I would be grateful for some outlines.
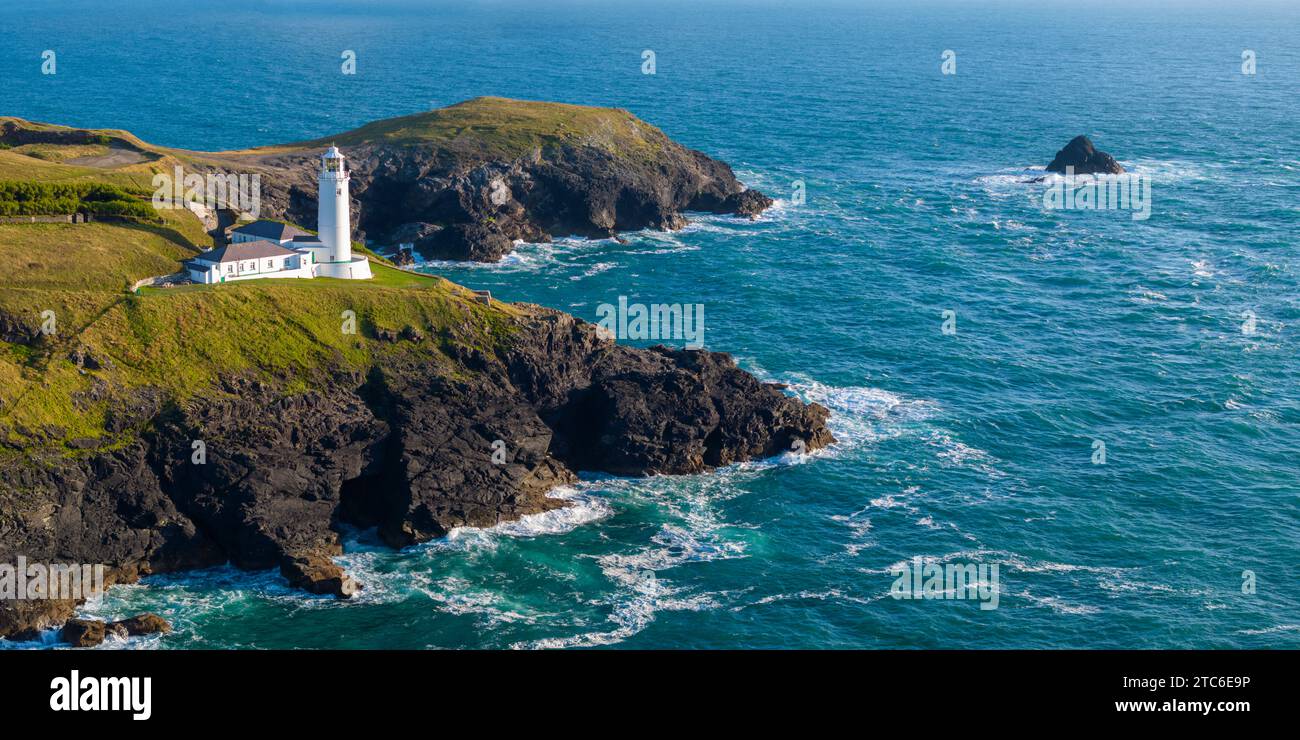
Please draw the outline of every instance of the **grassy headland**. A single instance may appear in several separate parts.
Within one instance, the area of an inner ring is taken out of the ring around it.
[[[127,291],[135,280],[178,271],[181,262],[210,243],[203,226],[188,210],[161,211],[162,223],[0,224],[0,296],[0,352],[0,446],[23,448],[90,441],[103,447],[120,443],[140,429],[109,431],[113,410],[142,392],[163,393],[168,403],[182,404],[199,394],[219,393],[221,377],[253,376],[291,393],[340,372],[360,374],[393,353],[417,353],[433,372],[462,372],[449,357],[450,344],[486,349],[503,340],[516,308],[498,303],[484,307],[466,290],[445,280],[398,271],[372,255],[373,281],[267,280]],[[375,122],[341,134],[312,141],[233,152],[198,152],[151,145],[124,131],[78,129],[0,117],[0,180],[66,184],[80,192],[97,185],[152,191],[152,175],[195,164],[218,168],[256,164],[261,158],[337,144],[426,144],[465,158],[519,158],[565,144],[593,146],[623,158],[653,158],[669,141],[662,132],[622,110],[487,97],[433,111]],[[376,338],[379,331],[409,328],[434,341],[389,343]],[[59,327],[53,335],[39,332],[44,311],[52,311]],[[343,332],[345,311],[356,312],[357,334]]]

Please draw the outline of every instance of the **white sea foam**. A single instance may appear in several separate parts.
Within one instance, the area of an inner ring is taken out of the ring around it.
[[[586,269],[579,275],[575,275],[568,277],[572,281],[579,281],[587,277],[591,277],[619,266],[617,262],[599,262]]]
[[[1166,184],[1182,181],[1193,181],[1211,179],[1213,175],[1207,170],[1220,169],[1220,165],[1210,165],[1205,163],[1180,160],[1164,160],[1141,158],[1124,165],[1127,171],[1149,178],[1156,184],[1162,183]]]
[[[613,515],[613,508],[606,499],[590,491],[591,485],[579,484],[555,489],[548,493],[549,497],[565,501],[568,506],[522,517],[487,528],[461,527],[452,529],[446,537],[417,545],[400,553],[393,553],[381,544],[368,542],[362,533],[357,533],[345,540],[345,553],[334,560],[365,587],[350,600],[355,603],[393,603],[405,600],[413,589],[435,598],[438,587],[412,567],[402,565],[402,559],[422,560],[441,557],[449,551],[490,553],[497,548],[502,538],[527,538],[565,534],[579,527]]]
[[[1102,610],[1096,606],[1069,603],[1056,596],[1040,596],[1033,594],[1027,590],[1023,590],[1014,595],[1025,599],[1037,606],[1048,608],[1059,614],[1070,615],[1089,615],[1098,613]]]
[[[999,478],[1005,475],[995,467],[997,460],[987,452],[970,446],[956,439],[950,433],[940,430],[936,430],[929,435],[927,443],[939,449],[935,456],[947,467],[963,467],[975,469],[993,478]]]
[[[759,598],[750,603],[742,604],[732,607],[731,611],[736,612],[755,607],[790,601],[825,601],[854,603],[861,605],[868,605],[887,597],[887,593],[864,598],[846,593],[840,589],[833,588],[823,591],[803,590],[798,592],[773,594]]]
[[[1293,624],[1287,623],[1273,626],[1261,629],[1246,629],[1237,631],[1238,634],[1247,635],[1261,635],[1295,631],[1300,631],[1300,624]]]
[[[747,527],[724,520],[718,505],[745,492],[743,485],[779,462],[737,464],[705,475],[655,477],[647,479],[606,479],[589,482],[629,508],[652,507],[666,520],[646,545],[628,552],[607,553],[594,558],[613,590],[600,600],[609,610],[607,628],[517,643],[514,648],[551,648],[606,645],[621,642],[644,630],[663,611],[702,611],[721,607],[720,594],[696,592],[671,580],[672,571],[682,565],[748,557],[743,532]]]
[[[786,382],[793,393],[802,400],[816,402],[826,407],[832,412],[828,425],[839,443],[829,454],[850,450],[915,431],[918,424],[932,418],[938,410],[937,405],[929,401],[912,399],[881,389],[870,387],[837,387],[821,383],[801,374],[793,374]],[[765,374],[760,368],[754,373],[763,379]]]
[[[843,546],[849,556],[857,556],[861,551],[876,546],[872,533],[873,524],[870,518],[867,514],[870,507],[866,507],[847,515],[831,515],[831,520],[847,526],[851,540]]]
[[[1014,552],[981,548],[972,550],[961,550],[941,555],[921,555],[923,561],[942,565],[951,562],[965,562],[996,563],[1007,568],[1009,572],[1032,573],[1084,573],[1120,577],[1132,572],[1133,568],[1106,566],[1093,566],[1032,559]],[[910,567],[910,559],[905,559],[880,569],[863,571],[868,572],[887,573],[897,568]]]
[[[563,263],[565,257],[617,242],[612,239],[588,239],[580,237],[561,237],[549,242],[532,243],[516,239],[513,251],[492,263],[448,260],[428,260],[420,264],[421,271],[437,273],[445,271],[468,270],[505,273],[534,272]]]
[[[454,528],[447,538],[452,541],[468,536],[470,532],[513,537],[529,537],[564,534],[580,526],[606,518],[614,512],[607,500],[588,492],[589,486],[580,485],[574,486],[562,486],[547,493],[548,497],[565,501],[567,506],[536,514],[527,515],[516,520],[504,522],[488,529]]]

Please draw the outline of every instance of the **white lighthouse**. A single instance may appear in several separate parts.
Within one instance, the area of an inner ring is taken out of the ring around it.
[[[344,163],[345,158],[335,146],[331,146],[321,157],[321,168],[319,174],[318,209],[318,228],[320,241],[325,245],[325,261],[333,263],[351,262],[349,174]]]
[[[349,184],[350,175],[345,166],[344,157],[334,145],[322,154],[318,183],[318,235],[312,235],[284,222],[261,220],[234,228],[230,235],[231,244],[210,251],[185,262],[191,281],[198,283],[223,283],[228,281],[264,278],[307,278],[370,279],[373,275],[368,257],[364,254],[354,257],[351,252],[351,230]]]
[[[318,179],[318,237],[294,237],[293,248],[313,254],[313,276],[349,279],[368,279],[373,276],[366,256],[353,257],[351,250],[351,230],[349,185],[350,175],[345,164],[345,158],[336,146],[331,146],[321,155],[321,167]]]

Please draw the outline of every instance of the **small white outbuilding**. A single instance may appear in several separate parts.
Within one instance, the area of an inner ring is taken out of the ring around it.
[[[314,278],[312,254],[289,249],[269,240],[232,243],[201,254],[183,263],[192,282],[208,284],[239,280],[263,278]]]

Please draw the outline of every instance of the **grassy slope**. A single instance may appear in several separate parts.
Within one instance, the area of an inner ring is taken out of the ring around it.
[[[164,157],[156,161],[137,164],[110,170],[67,164],[56,160],[61,157],[55,150],[62,148],[58,145],[34,145],[51,152],[49,160],[23,154],[28,148],[0,149],[0,180],[31,180],[47,182],[58,181],[95,181],[127,187],[143,188],[152,191],[152,177],[155,172],[170,172],[174,162],[171,158]]]
[[[211,243],[199,221],[187,211],[164,211],[164,226],[99,223],[83,224],[0,224],[0,263],[8,266],[0,281],[0,311],[34,327],[39,325],[41,310],[54,310],[61,325],[80,326],[105,306],[119,299],[129,284],[143,277],[172,273],[179,269],[179,261],[198,253],[200,244]]]
[[[374,281],[308,280],[269,280],[142,290],[138,296],[120,293],[89,322],[34,349],[0,342],[0,424],[36,432],[54,424],[59,439],[103,438],[106,415],[117,399],[129,398],[133,389],[148,387],[162,390],[167,398],[181,404],[198,394],[213,395],[221,377],[236,375],[258,377],[289,392],[305,390],[337,371],[361,373],[385,355],[415,352],[436,372],[457,372],[439,350],[447,341],[487,349],[506,335],[506,320],[516,310],[507,305],[481,306],[467,290],[439,278],[414,275],[376,262]],[[73,345],[85,345],[98,359],[112,363],[105,369],[83,374],[66,356]],[[400,330],[410,325],[436,341],[387,343],[374,339],[376,329]],[[87,391],[96,380],[106,381],[111,391],[94,401],[78,400],[77,393]],[[51,292],[71,302],[96,291],[68,289]],[[357,334],[344,333],[344,310],[356,312]],[[108,444],[125,442],[131,434],[102,441]]]
[[[254,149],[232,154],[276,154],[323,147],[335,144],[344,147],[375,143],[433,145],[463,156],[510,159],[529,155],[535,151],[562,144],[580,144],[597,147],[617,156],[636,158],[649,158],[659,153],[669,140],[660,130],[640,120],[625,110],[491,97],[480,97],[440,109],[374,122],[351,131],[315,140]]]
[[[503,338],[512,308],[498,303],[490,308],[477,304],[467,290],[439,278],[412,274],[377,262],[372,265],[376,278],[365,282],[324,279],[244,281],[210,286],[146,289],[133,296],[123,288],[137,278],[174,271],[189,250],[152,231],[115,224],[0,226],[0,259],[16,258],[19,268],[0,280],[0,311],[39,323],[41,310],[53,309],[59,319],[59,332],[31,347],[0,342],[0,421],[18,442],[44,436],[51,443],[94,437],[108,447],[128,441],[136,430],[108,437],[103,427],[111,408],[144,387],[162,390],[167,399],[181,404],[199,393],[213,395],[221,377],[237,374],[261,378],[290,392],[301,391],[337,371],[362,373],[382,356],[415,351],[434,371],[457,372],[439,350],[448,341],[485,349]],[[373,340],[376,328],[398,330],[416,327],[436,342],[394,344]],[[98,371],[82,372],[67,356],[78,345],[109,365]],[[355,311],[358,334],[343,333],[343,311]],[[107,383],[108,393],[87,394],[99,383]],[[178,220],[194,217],[183,211],[171,215]]]
[[[372,258],[376,279],[363,282],[328,280],[263,280],[125,293],[133,280],[176,271],[179,262],[209,241],[196,217],[182,210],[165,212],[166,224],[160,228],[101,223],[85,225],[0,225],[0,263],[13,267],[0,275],[0,312],[36,327],[42,310],[56,310],[60,331],[31,347],[0,342],[0,440],[7,429],[11,441],[28,444],[39,438],[54,443],[92,437],[109,446],[129,440],[132,431],[110,437],[103,428],[111,408],[146,387],[161,390],[169,400],[182,404],[196,395],[217,393],[220,377],[239,374],[261,377],[292,393],[337,370],[358,373],[397,354],[413,353],[434,372],[460,372],[441,350],[451,343],[487,348],[503,339],[513,307],[495,302],[490,308],[475,302],[468,291],[445,280],[402,272]],[[239,153],[211,154],[153,147],[122,131],[98,131],[160,159],[108,169],[63,164],[57,146],[40,145],[40,158],[0,148],[0,179],[93,180],[149,188],[152,174],[191,160],[222,161],[338,143],[346,146],[365,142],[430,143],[464,154],[513,158],[553,144],[578,143],[602,147],[620,156],[649,156],[668,140],[662,133],[621,110],[481,98],[436,111],[377,122],[337,137]],[[386,343],[374,339],[376,328],[397,329],[416,326],[435,341]],[[103,370],[83,372],[68,359],[70,349],[84,345],[97,358],[111,363]],[[342,332],[344,310],[356,311],[359,334]]]
[[[89,130],[160,159],[114,170],[109,181],[146,187],[152,172],[168,171],[176,164],[198,163],[227,168],[249,164],[249,159],[319,149],[334,143],[344,147],[368,144],[420,145],[438,147],[465,159],[515,159],[558,145],[583,145],[598,148],[620,158],[645,161],[654,159],[671,142],[663,132],[625,110],[495,97],[480,97],[439,109],[373,122],[356,129],[320,139],[225,152],[204,152],[150,145],[125,131],[106,129]],[[60,164],[56,161],[77,155],[60,153],[57,146],[27,145],[45,159],[26,156],[15,150],[0,150],[0,179],[57,179],[98,176],[93,169]],[[8,121],[33,130],[66,128],[0,116],[0,125]]]

